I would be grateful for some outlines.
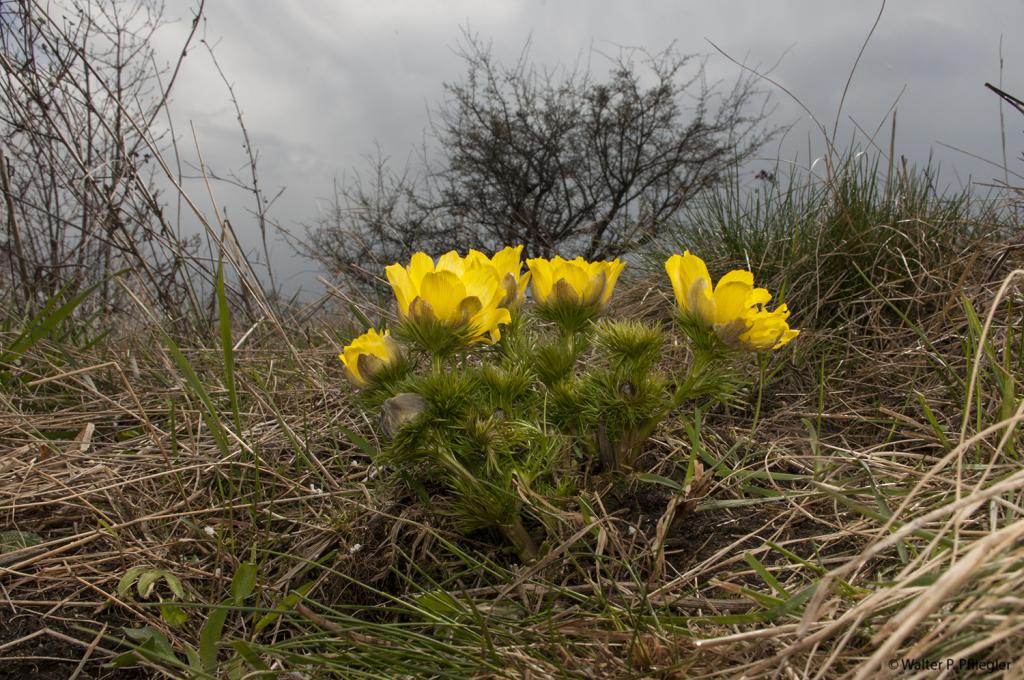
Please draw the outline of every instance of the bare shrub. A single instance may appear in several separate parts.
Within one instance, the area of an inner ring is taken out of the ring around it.
[[[98,284],[92,303],[105,312],[120,310],[125,297],[110,275],[128,267],[138,275],[153,302],[173,318],[203,309],[193,282],[210,279],[211,267],[196,257],[198,237],[186,238],[166,214],[155,177],[161,171],[154,156],[170,142],[170,132],[156,122],[164,110],[177,71],[161,72],[150,41],[162,22],[159,5],[145,0],[94,2],[72,0],[56,5],[43,5],[32,0],[17,0],[0,4],[0,162],[4,207],[0,228],[0,257],[10,266],[3,276],[19,304],[31,309],[60,289],[70,293]],[[203,8],[199,3],[192,34]]]
[[[371,159],[369,175],[355,174],[340,186],[332,208],[310,228],[306,253],[335,274],[364,272],[365,265],[398,260],[411,251],[524,244],[526,256],[550,256],[557,253],[603,259],[620,255],[658,236],[665,221],[701,191],[720,182],[726,171],[752,156],[774,133],[764,126],[765,106],[751,78],[742,77],[726,92],[707,82],[704,59],[668,50],[655,54],[629,48],[612,57],[608,80],[597,81],[587,68],[541,70],[530,61],[528,48],[511,67],[497,63],[488,46],[467,33],[460,54],[467,68],[463,81],[445,84],[446,98],[432,114],[431,134],[437,161],[422,153],[415,170],[392,171],[380,154]]]

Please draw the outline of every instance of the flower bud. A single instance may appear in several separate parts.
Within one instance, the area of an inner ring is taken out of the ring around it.
[[[539,304],[558,303],[567,303],[587,307],[603,308],[610,298],[617,280],[625,264],[619,260],[589,262],[580,257],[569,261],[557,256],[550,260],[539,258],[527,260],[527,264],[531,271],[534,298]]]
[[[416,420],[419,415],[427,410],[428,405],[425,399],[418,394],[405,392],[397,394],[384,402],[381,407],[380,422],[381,429],[389,436],[394,437],[403,426]]]
[[[348,378],[358,387],[364,387],[384,368],[397,362],[401,357],[401,353],[396,343],[390,338],[387,329],[382,334],[372,328],[346,346],[338,357],[345,366]]]

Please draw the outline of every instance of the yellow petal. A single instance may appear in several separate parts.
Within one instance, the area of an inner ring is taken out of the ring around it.
[[[691,290],[694,281],[701,279],[707,281],[708,294],[710,297],[711,291],[711,278],[706,265],[703,260],[698,257],[693,255],[685,250],[681,260],[681,274],[686,290]]]
[[[781,305],[775,310],[770,312],[765,310],[751,312],[747,319],[750,324],[749,330],[740,336],[740,340],[751,350],[762,351],[782,346],[794,338],[800,332],[789,329],[786,320],[790,313],[786,305]]]
[[[476,314],[469,322],[474,331],[474,339],[483,341],[488,344],[492,344],[500,340],[500,325],[509,323],[511,319],[509,310],[501,307],[484,308]]]
[[[600,301],[603,306],[607,303],[613,291],[618,278],[626,264],[617,258],[614,261],[604,263],[605,267],[606,282],[604,286],[604,290]]]
[[[456,250],[451,250],[443,255],[438,259],[435,271],[448,271],[460,276],[464,273],[466,263]]]
[[[405,267],[399,264],[393,264],[385,267],[385,273],[395,295],[399,311],[404,316],[408,316],[410,303],[417,294],[416,288],[413,284]]]
[[[675,254],[668,258],[665,263],[665,267],[666,273],[672,285],[675,299],[678,307],[687,312],[687,296],[688,290],[683,279],[682,268],[683,258],[680,254]]]
[[[465,264],[467,268],[491,264],[490,260],[484,253],[470,248],[465,258]]]
[[[358,337],[343,349],[343,353],[339,356],[347,371],[348,376],[357,386],[364,386],[370,378],[383,367],[395,361],[399,355],[399,350],[389,336],[388,332],[380,333],[373,329],[369,329],[366,333]]]
[[[438,320],[450,322],[459,322],[459,305],[466,296],[466,290],[459,277],[449,271],[442,270],[438,272],[430,272],[425,274],[420,285],[420,297],[430,304],[434,315]]]
[[[488,307],[500,300],[505,295],[499,278],[493,267],[487,265],[471,269],[465,272],[460,279],[465,288],[465,295],[478,297],[484,307]]]
[[[732,270],[720,278],[715,287],[725,284],[736,282],[745,284],[748,288],[753,288],[753,276],[752,272],[744,270]]]
[[[715,322],[715,304],[710,291],[710,281],[705,278],[695,278],[687,291],[685,309],[700,318],[709,326],[713,326]]]
[[[607,276],[605,270],[597,270],[596,273],[589,275],[585,288],[585,293],[582,297],[582,304],[589,306],[600,304],[603,302],[605,290],[607,287]]]
[[[531,280],[534,299],[539,302],[546,302],[550,296],[552,292],[553,283],[552,278],[552,266],[550,261],[542,258],[536,258],[527,260],[527,265],[532,276]]]
[[[432,258],[424,252],[417,252],[412,257],[408,269],[409,277],[418,292],[419,287],[423,278],[426,273],[434,271],[434,263]]]
[[[386,331],[382,334],[370,329],[364,336],[365,340],[363,346],[365,353],[378,358],[389,364],[396,356],[398,352],[397,346]]]
[[[572,290],[576,301],[581,301],[586,297],[591,280],[586,264],[579,257],[576,261],[561,264],[554,273],[556,293],[559,293],[560,297],[568,290]],[[568,285],[569,289],[563,287],[559,290],[558,280]],[[601,291],[597,290],[598,297]]]
[[[678,264],[678,275],[681,283],[681,287],[685,292],[685,310],[698,315],[710,325],[714,322],[711,279],[705,263],[698,257],[685,251]]]
[[[747,282],[747,277],[725,275],[716,286],[713,294],[714,304],[714,324],[727,324],[734,320],[744,318],[750,310],[750,306],[747,301],[751,293],[751,283]],[[729,272],[734,275],[737,272]],[[749,279],[752,281],[752,274]]]
[[[359,354],[357,350],[351,349],[351,346],[347,346],[339,357],[345,368],[349,379],[358,386],[362,386],[367,383],[361,376],[358,371],[358,365],[357,363]]]
[[[517,299],[521,300],[524,298],[526,289],[531,279],[531,274],[533,274],[529,271],[522,275],[518,283],[518,292]]]
[[[800,334],[800,330],[790,329],[786,329],[783,333],[779,340],[771,349],[777,349],[783,346],[789,342]]]
[[[467,323],[482,310],[483,306],[479,298],[473,296],[462,299],[458,305],[457,318],[458,323]]]
[[[523,245],[514,247],[508,246],[494,254],[490,261],[499,274],[511,273],[514,277],[518,279],[521,271],[521,263],[520,258]]]
[[[751,292],[747,302],[749,306],[764,305],[771,301],[772,296],[765,288],[754,288]]]

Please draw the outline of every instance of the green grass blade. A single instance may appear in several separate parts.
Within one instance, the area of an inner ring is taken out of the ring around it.
[[[218,310],[220,335],[223,357],[225,385],[228,393],[236,433],[241,437],[242,431],[239,405],[234,373],[235,365],[230,311],[228,305],[224,280],[223,258],[219,258],[216,281],[216,295]]]
[[[65,289],[61,289],[50,298],[44,307],[30,322],[25,330],[13,341],[9,347],[0,354],[0,364],[11,364],[42,339],[51,334],[100,284],[94,284],[58,307],[61,295]]]
[[[777,593],[785,597],[789,597],[789,594],[783,586],[752,553],[746,553],[743,558],[765,582]]]
[[[371,444],[367,439],[346,427],[342,426],[340,428],[343,434],[362,452],[375,461],[379,454],[378,449]]]
[[[924,395],[915,391],[915,395],[924,415],[938,440],[943,448],[947,452],[953,448],[953,445],[942,426],[939,422],[935,414],[928,404]]]
[[[204,410],[204,418],[221,453],[226,459],[230,454],[227,437],[212,399],[192,366],[171,337],[165,331],[161,331],[163,339],[174,362],[178,367],[195,396],[200,400]]]

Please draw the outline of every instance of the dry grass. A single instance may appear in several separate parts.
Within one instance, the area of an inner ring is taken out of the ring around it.
[[[1019,394],[999,386],[1020,381],[1020,273],[998,286],[1020,256],[1009,244],[977,242],[933,271],[910,311],[886,286],[847,306],[850,325],[806,331],[798,351],[774,359],[748,409],[712,411],[696,422],[685,415],[651,440],[653,470],[669,477],[696,449],[707,479],[703,494],[687,502],[658,487],[638,485],[629,493],[590,491],[597,518],[565,517],[564,539],[534,565],[519,565],[485,536],[460,537],[430,515],[404,486],[381,482],[376,467],[345,430],[373,435],[373,425],[348,404],[328,333],[290,337],[299,354],[283,349],[274,330],[254,332],[234,355],[240,427],[235,428],[219,350],[196,347],[182,350],[207,391],[228,438],[228,456],[218,447],[199,395],[148,325],[79,352],[68,338],[40,342],[6,368],[0,425],[0,507],[2,528],[42,542],[4,547],[0,562],[7,668],[47,667],[102,676],[101,663],[131,647],[123,629],[149,626],[170,641],[174,660],[152,645],[140,648],[145,673],[188,676],[185,646],[198,647],[201,627],[221,604],[232,608],[221,636],[218,673],[302,671],[344,677],[874,677],[890,660],[943,659],[1008,662],[1011,676],[1023,667],[1024,474],[1013,432],[1022,417]],[[167,571],[182,580],[184,599],[159,580],[149,597],[117,587],[124,573],[138,566]],[[232,576],[248,561],[258,565],[254,595],[231,603]],[[177,628],[163,617],[157,598],[178,603],[190,618]],[[954,289],[993,315],[974,325]],[[638,283],[622,300],[641,299],[650,287]],[[637,314],[665,306],[650,293]],[[992,666],[979,665],[965,675],[987,676]]]

